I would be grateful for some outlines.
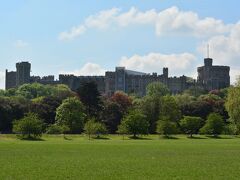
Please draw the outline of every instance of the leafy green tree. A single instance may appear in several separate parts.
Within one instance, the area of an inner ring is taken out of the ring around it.
[[[147,95],[140,100],[139,99],[135,107],[135,108],[140,110],[146,117],[148,120],[150,124],[149,131],[151,133],[155,133],[156,127],[156,123],[159,119],[162,109],[163,97],[169,94],[170,91],[169,90],[163,83],[157,82],[153,82],[148,85],[146,89],[146,93]]]
[[[151,83],[147,86],[146,91],[148,96],[150,96],[159,97],[164,96],[170,93],[170,92],[166,85],[160,82],[155,82]]]
[[[232,87],[230,87],[228,91],[228,95],[226,101],[225,106],[227,110],[231,120],[237,126],[238,132],[239,134],[240,130],[240,85],[236,85],[238,86]],[[240,83],[240,81],[239,80],[238,84]]]
[[[40,97],[51,96],[55,96],[62,100],[68,98],[66,97],[70,97],[74,96],[74,93],[65,85],[45,85],[37,83],[34,83],[30,84],[25,84],[17,88],[14,93],[15,95],[22,96],[28,99],[34,99]]]
[[[119,127],[123,129],[125,128],[127,130],[128,134],[133,134],[134,139],[135,137],[136,139],[137,135],[141,135],[148,134],[149,123],[146,118],[147,117],[140,112],[141,111],[134,110],[129,113],[129,114],[124,117],[122,121],[120,126]],[[119,130],[121,130],[120,128]]]
[[[23,118],[19,120],[14,121],[13,126],[13,132],[18,133],[16,134],[21,134],[21,137],[24,138],[31,139],[31,138],[35,139],[41,137],[43,128],[43,124],[42,122],[37,115],[33,113],[29,113]]]
[[[200,130],[201,133],[204,134],[212,135],[216,137],[217,136],[223,132],[224,128],[224,122],[222,116],[216,113],[211,113],[208,117],[206,123]]]
[[[84,112],[84,107],[82,103],[75,97],[71,98],[69,98],[63,101],[63,103],[57,108],[56,113],[56,123],[61,126],[65,125],[65,126],[69,127],[70,131],[70,133],[81,133],[81,132],[83,129],[84,122],[86,117],[86,115]]]
[[[205,101],[198,99],[199,100],[190,101],[183,104],[179,104],[180,106],[181,114],[184,116],[192,116],[201,117],[202,119],[206,119],[208,115],[212,112],[213,112],[213,108],[212,105]]]
[[[180,122],[181,127],[185,133],[190,135],[191,139],[193,134],[197,134],[200,128],[201,128],[202,122],[203,120],[199,117],[188,116],[184,116],[183,120],[182,118]]]
[[[118,127],[117,133],[121,134],[123,137],[123,141],[124,139],[124,135],[128,134],[127,124],[126,126],[125,122],[122,122]]]
[[[169,95],[165,96],[164,96],[162,100],[160,112],[160,120],[163,117],[164,118],[168,117],[169,120],[175,122],[177,122],[181,117],[181,113],[180,108],[177,103],[174,97]]]
[[[163,119],[162,119],[158,121],[157,122],[157,126],[156,131],[158,134],[163,135],[166,137],[168,137],[174,134],[177,134],[178,132],[177,124],[174,122],[173,122],[167,118]]]
[[[90,140],[91,136],[96,135],[97,138],[101,137],[100,136],[100,135],[105,134],[107,133],[107,129],[106,129],[105,125],[99,122],[97,122],[93,119],[90,120],[85,123],[84,130],[84,131],[88,136]]]
[[[24,117],[24,114],[28,112],[28,107],[30,103],[29,101],[22,97],[18,97],[14,96],[12,97],[0,97],[0,132],[3,133],[11,133],[12,131],[12,123],[14,120],[18,120]]]
[[[85,106],[88,117],[91,117],[98,118],[99,113],[102,109],[102,104],[100,92],[98,91],[97,84],[94,82],[85,82],[87,83],[83,83],[77,91],[77,93],[81,101]]]
[[[54,96],[48,96],[44,97],[38,98],[38,100],[32,101],[30,108],[31,112],[37,113],[39,117],[43,120],[46,125],[53,124],[55,123],[56,111],[57,108],[61,105],[61,101],[58,97]]]
[[[160,112],[162,97],[155,97],[157,98],[150,96],[144,96],[140,101],[136,107],[135,105],[135,109],[139,109],[146,117],[150,125],[149,130],[150,133],[155,133],[156,127],[156,123],[158,120],[160,116]]]
[[[95,122],[95,133],[98,139],[99,138],[100,138],[101,135],[107,134],[107,130],[106,126],[102,123],[99,122]]]
[[[95,134],[95,121],[96,120],[93,119],[89,120],[85,123],[84,128],[84,132],[88,135],[89,139],[90,139],[93,134]]]

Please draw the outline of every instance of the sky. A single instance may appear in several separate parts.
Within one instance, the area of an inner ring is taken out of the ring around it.
[[[171,76],[177,76],[184,75],[197,78],[197,67],[203,65],[203,60],[207,55],[207,44],[209,44],[209,55],[213,60],[213,64],[230,66],[231,83],[234,83],[235,79],[240,73],[240,0],[234,0],[223,1],[217,0],[127,0],[120,0],[116,1],[108,0],[50,0],[0,0],[0,89],[4,89],[5,79],[5,68],[10,71],[15,70],[15,63],[22,61],[29,61],[32,65],[31,75],[55,75],[56,80],[59,73],[81,75],[103,75],[105,71],[112,71],[117,66],[124,66],[128,69],[150,73],[155,72],[162,74],[162,67],[168,67]]]

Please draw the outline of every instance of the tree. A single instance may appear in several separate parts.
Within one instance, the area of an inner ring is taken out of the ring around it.
[[[84,107],[82,103],[75,97],[71,98],[69,98],[63,101],[63,103],[57,108],[56,113],[56,124],[60,125],[61,126],[65,125],[65,126],[69,127],[70,131],[70,133],[81,133],[81,132],[83,129],[84,122],[86,117],[86,115],[84,112]]]
[[[201,119],[206,119],[208,115],[212,112],[213,112],[213,108],[208,102],[197,99],[199,100],[190,101],[180,105],[181,112],[183,116],[195,116],[203,118]]]
[[[53,124],[55,123],[56,112],[57,106],[58,108],[61,104],[61,100],[58,97],[52,96],[41,97],[38,101],[32,101],[30,110],[35,113],[43,120],[46,125]]]
[[[119,124],[120,124],[121,120],[124,115],[119,104],[110,100],[105,100],[107,101],[104,101],[103,111],[102,112],[102,117],[101,117],[103,121],[106,125],[110,133],[115,133],[117,129]]]
[[[146,118],[146,116],[141,113],[142,112],[136,110],[132,110],[129,114],[124,117],[122,121],[120,126],[119,127],[123,129],[119,129],[120,131],[125,128],[126,129],[128,134],[133,134],[134,139],[135,137],[136,139],[137,135],[141,135],[148,134],[149,123]]]
[[[17,90],[15,90],[14,94],[17,95],[22,96],[28,99],[32,99],[40,97],[51,96],[55,96],[62,100],[68,98],[66,97],[71,97],[75,94],[65,85],[45,85],[37,83],[33,83],[31,84],[24,84],[17,88]],[[8,90],[7,92],[9,93]],[[13,95],[13,92],[11,92],[12,93]]]
[[[188,116],[184,116],[183,120],[182,118],[180,122],[181,127],[185,133],[190,135],[191,139],[193,134],[197,134],[199,130],[201,127],[202,121],[203,121],[200,117]]]
[[[132,99],[126,94],[120,91],[117,91],[117,93],[116,91],[110,99],[111,101],[117,103],[120,107],[120,111],[121,109],[122,114],[125,114],[132,105]]]
[[[118,91],[119,92],[115,92],[113,96],[110,98],[105,100],[103,104],[103,110],[101,114],[102,116],[103,121],[106,125],[107,126],[110,133],[115,133],[121,120],[123,117],[129,110],[132,106],[132,98],[131,98],[126,94],[122,92]]]
[[[164,96],[162,100],[160,112],[160,119],[161,117],[166,118],[167,116],[169,120],[175,122],[177,122],[181,117],[181,113],[180,108],[177,103],[174,97],[169,95],[165,96]]]
[[[141,112],[145,115],[148,120],[150,124],[149,132],[151,133],[155,133],[156,129],[156,123],[158,120],[160,116],[162,103],[163,101],[163,97],[168,94],[169,94],[170,91],[169,90],[163,83],[157,82],[153,82],[148,85],[146,89],[147,95],[139,101],[136,107],[134,108],[140,109]]]
[[[149,130],[150,133],[155,133],[156,127],[156,123],[158,120],[160,115],[160,111],[162,98],[158,97],[146,96],[142,98],[137,106],[135,106],[135,109],[139,109],[146,117],[150,125]]]
[[[82,103],[85,105],[87,114],[89,117],[93,117],[97,118],[98,116],[99,111],[102,109],[102,103],[100,93],[97,88],[97,84],[94,82],[85,82],[87,83],[83,83],[77,91],[77,93]]]
[[[147,87],[146,89],[147,93],[148,96],[152,96],[159,97],[164,96],[170,93],[170,92],[166,85],[160,82],[152,82],[154,83],[150,83]]]
[[[124,139],[124,134],[125,136],[128,132],[127,125],[124,123],[126,122],[122,122],[118,127],[117,133],[121,134],[123,137],[123,141]]]
[[[19,120],[14,121],[13,126],[13,132],[18,133],[16,134],[21,134],[21,137],[24,138],[31,139],[31,138],[35,139],[41,137],[42,133],[42,128],[43,124],[41,120],[39,119],[37,115],[33,113],[29,113],[23,118]]]
[[[0,132],[3,133],[11,133],[12,131],[12,123],[14,120],[18,120],[24,117],[24,114],[28,112],[28,107],[30,103],[29,101],[22,97],[18,97],[12,96],[14,97],[0,97]]]
[[[227,110],[230,117],[230,120],[237,126],[238,132],[239,134],[240,130],[240,85],[238,85],[234,87],[230,87],[228,91],[228,95],[226,101],[225,106]],[[239,84],[240,80],[238,83]]]
[[[222,133],[222,132],[224,129],[224,122],[222,116],[216,113],[211,113],[208,117],[206,123],[200,130],[201,133],[204,134],[212,135],[216,137],[217,136]]]
[[[177,134],[178,131],[176,123],[169,120],[170,119],[164,118],[166,119],[162,119],[158,121],[157,120],[157,125],[156,132],[161,135],[165,135],[163,136],[168,137],[174,134]]]
[[[107,134],[107,130],[106,126],[102,123],[98,122],[95,122],[95,133],[98,139],[99,138],[100,138],[101,135],[106,134]]]
[[[95,122],[95,120],[93,119],[90,120],[85,123],[84,130],[84,132],[88,135],[89,139],[90,139],[92,135],[96,135],[97,137],[98,138],[99,138],[101,134],[105,134],[107,133],[107,129],[106,129],[105,125],[99,122]]]

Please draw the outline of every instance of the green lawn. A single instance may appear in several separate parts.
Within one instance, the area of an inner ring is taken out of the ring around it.
[[[60,136],[44,136],[42,141],[27,141],[19,140],[12,136],[0,135],[0,179],[25,179],[84,179],[130,179],[192,179],[221,179],[225,180],[234,179],[240,179],[240,138],[235,138],[226,136],[221,139],[214,139],[210,138],[204,139],[189,139],[183,136],[177,136],[179,139],[159,139],[158,136],[150,136],[145,140],[123,140],[117,136],[110,136],[108,140],[89,140],[85,137],[79,136],[68,136],[69,140],[65,140]]]

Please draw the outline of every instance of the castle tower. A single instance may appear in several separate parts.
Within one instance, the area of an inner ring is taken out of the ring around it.
[[[30,82],[30,78],[31,64],[28,62],[19,62],[21,63],[17,63],[16,66],[17,71],[16,72],[16,85],[17,87],[23,84],[28,83]]]
[[[7,69],[5,72],[5,88],[6,90],[11,88],[15,88],[16,86],[16,72],[14,71],[9,72]]]
[[[168,68],[164,67],[166,68],[163,68],[163,76],[166,78],[168,78]]]

